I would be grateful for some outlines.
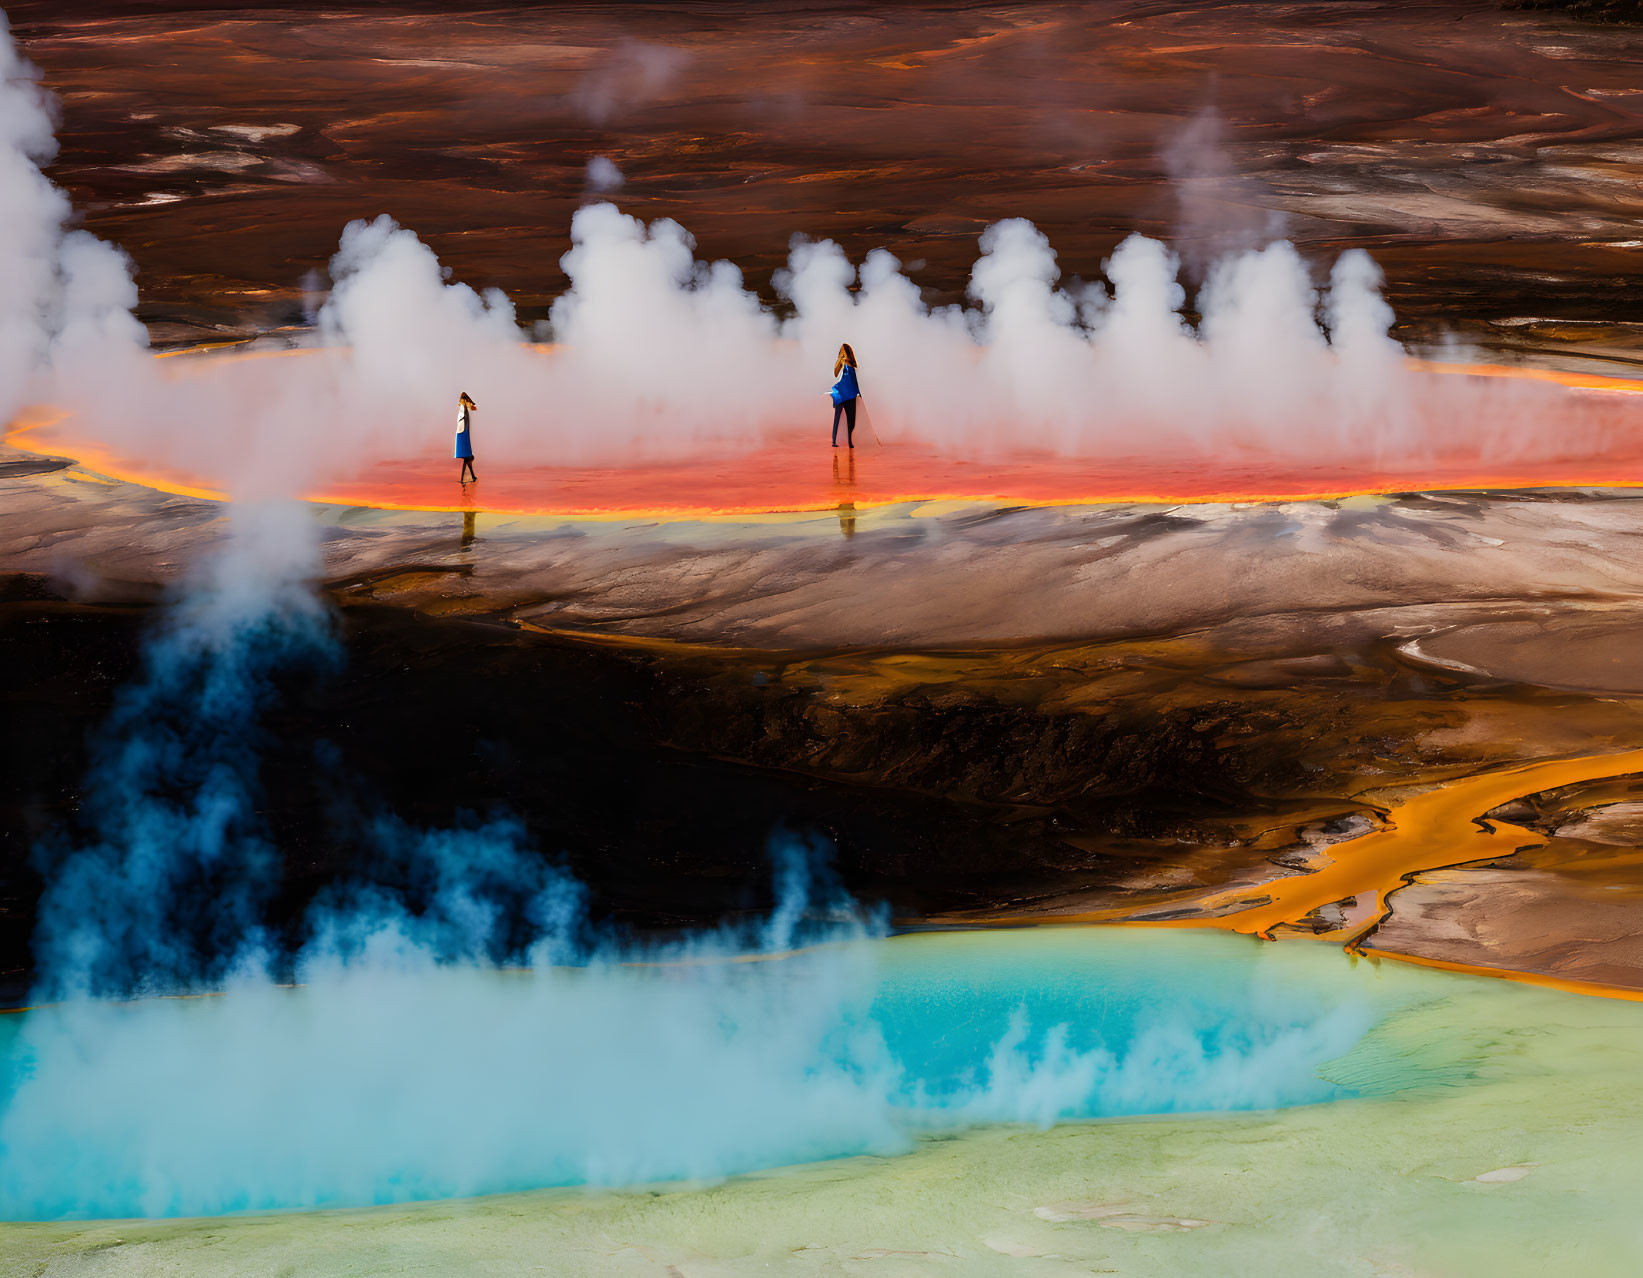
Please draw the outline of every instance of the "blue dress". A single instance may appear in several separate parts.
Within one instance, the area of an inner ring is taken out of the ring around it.
[[[838,378],[830,393],[834,403],[839,404],[858,398],[860,393],[856,370],[853,365],[846,363],[843,367]]]
[[[471,423],[470,412],[464,404],[459,410],[459,419],[455,439],[454,458],[459,459],[471,460],[474,456],[471,443]]]

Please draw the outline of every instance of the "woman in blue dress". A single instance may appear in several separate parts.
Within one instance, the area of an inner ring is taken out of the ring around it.
[[[853,449],[853,434],[856,421],[857,403],[860,396],[856,358],[850,344],[846,343],[841,345],[834,369],[836,381],[829,393],[834,405],[832,447],[837,447],[837,433],[841,415],[845,418],[847,426],[847,446]]]
[[[459,473],[459,482],[466,483],[464,476],[477,480],[477,476],[473,468],[473,453],[471,433],[471,414],[478,407],[464,391],[459,398],[459,415],[455,438],[455,458],[462,460],[463,465]]]

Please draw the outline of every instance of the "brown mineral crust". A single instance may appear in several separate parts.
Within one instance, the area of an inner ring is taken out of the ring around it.
[[[1374,934],[1374,946],[1426,958],[1643,990],[1643,776],[1626,775],[1534,793],[1489,812],[1485,819],[1522,825],[1544,836],[1501,860],[1420,875],[1394,896],[1394,915]]]
[[[1532,828],[1547,836],[1618,847],[1643,847],[1643,776],[1621,775],[1598,781],[1566,786],[1534,793],[1485,814],[1485,818],[1506,821]],[[1548,865],[1559,863],[1563,858],[1548,857]]]
[[[1540,609],[1540,615],[1457,626],[1410,644],[1408,654],[1508,682],[1529,682],[1583,691],[1643,694],[1643,664],[1638,661],[1638,632],[1643,623],[1643,610],[1632,600],[1607,604],[1594,603],[1580,609]]]
[[[1393,914],[1375,933],[1371,943],[1377,949],[1468,965],[1643,990],[1643,880],[1635,850],[1620,863],[1610,866],[1614,882],[1577,881],[1562,873],[1504,863],[1424,873],[1395,895]]]
[[[1382,259],[1404,320],[1632,319],[1640,302],[1634,243],[1643,201],[1632,175],[1643,148],[1643,104],[1634,75],[1643,34],[1542,13],[1507,13],[1491,0],[1349,4],[856,4],[740,3],[499,5],[465,12],[433,3],[297,4],[228,10],[181,3],[64,5],[26,0],[7,6],[24,49],[63,100],[62,151],[52,170],[95,232],[125,245],[140,266],[145,316],[163,341],[215,327],[241,331],[303,320],[305,272],[322,269],[346,220],[386,211],[424,235],[461,280],[507,288],[528,320],[565,285],[558,266],[570,213],[587,197],[586,161],[603,153],[628,175],[618,198],[636,216],[677,218],[697,236],[703,255],[730,257],[764,290],[795,233],[834,238],[858,259],[871,247],[891,247],[935,301],[961,298],[980,228],[999,217],[1029,216],[1049,234],[1068,273],[1088,278],[1130,230],[1173,235],[1190,262],[1278,229],[1312,250],[1368,246]],[[1224,120],[1220,144],[1189,129],[1206,107]]]

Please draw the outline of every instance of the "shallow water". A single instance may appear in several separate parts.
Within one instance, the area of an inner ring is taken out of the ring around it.
[[[0,1215],[12,1219],[195,1215],[261,1209],[392,1202],[585,1183],[611,1185],[718,1178],[763,1167],[909,1150],[920,1133],[1150,1113],[1262,1109],[1326,1101],[1357,1090],[1321,1074],[1392,1007],[1341,960],[1224,937],[1169,938],[1134,932],[1065,930],[926,935],[851,941],[747,963],[708,953],[693,961],[508,972],[380,961],[315,973],[303,989],[248,985],[221,997],[65,1004],[0,1019],[7,1072],[0,1121]]]
[[[1044,438],[1020,435],[976,453],[976,440],[926,439],[886,421],[887,448],[864,423],[856,449],[828,449],[826,416],[686,454],[677,448],[623,449],[620,457],[558,456],[540,440],[501,435],[478,446],[487,464],[483,483],[459,485],[442,435],[438,447],[419,455],[375,456],[327,475],[306,493],[310,500],[349,507],[585,518],[651,516],[700,518],[827,510],[852,519],[858,510],[912,501],[984,501],[1015,505],[1066,505],[1139,502],[1182,504],[1333,499],[1352,494],[1532,487],[1635,487],[1643,381],[1473,364],[1411,364],[1415,400],[1449,432],[1417,451],[1370,449],[1342,441],[1320,448],[1285,438],[1278,453],[1259,435],[1228,437],[1214,465],[1172,437],[1108,440],[1101,446],[1046,452]],[[193,447],[174,454],[106,435],[107,424],[41,404],[5,429],[5,442],[31,451],[73,458],[92,471],[181,495],[219,500],[231,486],[222,465]],[[315,347],[215,353],[164,362],[166,373],[184,387],[209,387],[249,402],[305,386],[328,357]],[[1555,448],[1520,442],[1502,451],[1499,400],[1509,386],[1517,402],[1531,404],[1535,422],[1558,419]]]

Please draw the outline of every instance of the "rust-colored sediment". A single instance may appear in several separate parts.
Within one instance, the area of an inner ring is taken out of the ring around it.
[[[1145,927],[1219,929],[1271,938],[1275,928],[1293,926],[1318,939],[1342,944],[1348,951],[1462,972],[1501,977],[1584,994],[1643,1000],[1643,991],[1601,983],[1409,955],[1360,945],[1388,913],[1387,898],[1418,873],[1512,855],[1523,844],[1544,842],[1536,831],[1507,822],[1482,820],[1482,814],[1514,799],[1562,786],[1637,772],[1643,765],[1643,750],[1519,764],[1449,781],[1389,807],[1384,827],[1331,847],[1329,862],[1311,872],[1235,889],[1078,914],[1017,916],[994,915],[978,922],[989,925],[1121,923]],[[1348,925],[1319,933],[1303,922],[1324,906],[1357,900]],[[1163,909],[1192,912],[1167,919],[1136,917]]]
[[[1635,34],[1623,25],[1570,29],[1565,16],[1502,11],[1500,0],[1361,0],[1353,4],[857,4],[764,0],[757,4],[396,5],[338,4],[233,5],[233,24],[201,22],[198,5],[124,0],[15,0],[5,6],[22,45],[64,104],[56,178],[70,190],[89,230],[133,252],[148,313],[165,331],[250,330],[294,322],[306,269],[324,270],[345,221],[364,212],[389,211],[420,234],[461,281],[506,285],[528,321],[564,290],[565,224],[588,195],[584,161],[602,153],[622,169],[624,212],[676,219],[696,236],[703,260],[732,256],[759,291],[785,263],[794,230],[841,244],[855,259],[886,240],[938,303],[963,301],[981,229],[1001,217],[1032,216],[1071,273],[1090,278],[1126,233],[1170,234],[1189,259],[1267,230],[1276,214],[1306,253],[1361,245],[1384,267],[1400,317],[1460,321],[1531,316],[1630,319],[1643,191],[1624,166],[1639,133]],[[1222,119],[1229,179],[1178,184],[1158,153],[1211,102]],[[1463,190],[1433,179],[1434,160],[1465,166]]]
[[[1350,945],[1370,932],[1386,912],[1386,899],[1415,873],[1508,855],[1524,843],[1544,841],[1535,831],[1505,822],[1480,820],[1481,814],[1524,795],[1578,782],[1633,772],[1643,766],[1643,749],[1623,753],[1519,765],[1455,780],[1406,800],[1390,809],[1385,827],[1334,846],[1329,864],[1309,873],[1264,884],[1257,891],[1266,899],[1209,922],[1238,932],[1266,934],[1281,924],[1296,924],[1321,907],[1354,898],[1368,911],[1357,922],[1319,936]],[[1202,907],[1220,912],[1253,894],[1250,889],[1203,898]]]
[[[1469,457],[1414,462],[1407,468],[1358,462],[1292,461],[1277,457],[1179,456],[1076,457],[1017,452],[1006,459],[972,459],[923,443],[896,440],[878,448],[869,429],[858,429],[856,450],[828,448],[823,413],[812,428],[773,433],[759,446],[737,451],[705,446],[699,455],[610,466],[505,465],[480,456],[483,478],[467,487],[457,483],[455,462],[442,454],[384,459],[352,475],[325,482],[305,495],[313,502],[375,509],[585,518],[706,518],[831,511],[850,513],[903,502],[956,501],[1037,506],[1124,503],[1176,504],[1322,500],[1410,491],[1643,486],[1643,424],[1627,413],[1610,424],[1601,453],[1524,463]],[[20,416],[6,431],[8,445],[68,457],[98,473],[168,492],[205,499],[224,498],[220,483],[159,456],[131,456],[95,437],[95,426],[41,405]],[[1525,368],[1412,362],[1416,372],[1553,383],[1579,393],[1578,404],[1603,391],[1630,399],[1643,393],[1643,381]],[[198,361],[185,375],[241,361],[300,357],[309,351],[217,354]]]

